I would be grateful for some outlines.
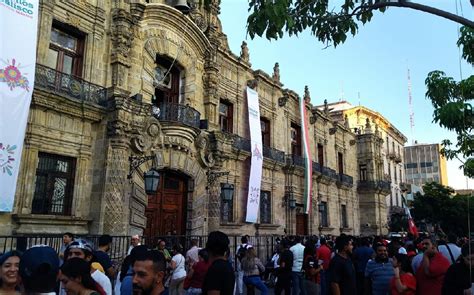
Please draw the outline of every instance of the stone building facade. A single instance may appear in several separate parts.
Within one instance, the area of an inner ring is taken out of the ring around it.
[[[404,148],[407,138],[391,123],[379,113],[362,106],[353,106],[347,102],[343,101],[327,105],[332,119],[338,122],[345,122],[346,126],[357,134],[358,149],[357,153],[358,163],[358,190],[360,199],[361,221],[361,233],[366,234],[387,234],[391,214],[404,214],[403,208],[406,204],[404,193],[405,187]]]
[[[78,234],[107,234],[118,235],[143,234],[149,236],[168,234],[204,235],[217,228],[231,234],[339,234],[343,232],[358,235],[360,231],[359,199],[357,195],[357,134],[343,124],[333,120],[328,112],[320,111],[311,105],[309,90],[305,89],[304,96],[310,116],[310,142],[313,155],[313,178],[312,209],[309,215],[303,214],[303,184],[304,176],[298,94],[291,90],[283,88],[277,63],[271,75],[251,68],[249,51],[244,41],[240,55],[231,52],[219,20],[219,0],[212,1],[208,7],[194,7],[186,16],[165,1],[86,0],[76,1],[40,1],[36,78],[13,213],[0,213],[1,234],[31,234],[72,232]],[[259,93],[264,158],[259,222],[255,224],[244,223],[250,165],[249,131],[245,91],[248,84]],[[157,194],[145,194],[143,173],[155,168],[161,175]],[[234,189],[232,198],[223,198],[220,187],[230,183]]]

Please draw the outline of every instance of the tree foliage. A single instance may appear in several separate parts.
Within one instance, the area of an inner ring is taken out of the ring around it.
[[[474,115],[472,111],[472,102],[474,99],[474,75],[457,82],[451,77],[447,77],[445,73],[441,71],[431,71],[425,81],[427,88],[426,97],[431,100],[432,104],[435,109],[433,115],[433,121],[439,124],[440,126],[456,133],[456,142],[454,143],[447,139],[442,142],[443,147],[441,152],[449,159],[457,158],[463,163],[462,167],[466,176],[470,177],[474,177],[474,137],[473,133],[474,125]],[[467,27],[462,27],[460,37],[457,44],[461,47],[463,58],[474,66],[474,29]]]
[[[342,0],[339,7],[330,6],[329,0],[249,0],[249,10],[250,14],[247,20],[247,29],[251,38],[264,36],[268,39],[279,39],[286,33],[290,35],[297,35],[305,30],[309,29],[314,36],[324,43],[336,45],[345,42],[348,34],[355,35],[361,24],[363,25],[371,20],[375,11],[383,12],[390,7],[408,8],[422,11],[452,20],[466,26],[474,27],[474,22],[462,17],[428,6],[404,0]]]
[[[434,182],[426,184],[423,188],[425,194],[416,193],[413,205],[412,214],[416,221],[424,221],[428,223],[438,224],[446,234],[450,232],[459,235],[468,236],[468,196],[454,196],[454,189]],[[470,207],[471,225],[474,220],[474,203]],[[474,202],[474,198],[471,198],[470,203]]]
[[[249,0],[249,10],[250,14],[247,20],[247,29],[251,38],[264,36],[268,39],[279,39],[286,33],[290,35],[297,35],[305,30],[309,30],[320,41],[328,45],[336,46],[346,41],[348,35],[356,35],[360,27],[370,21],[376,11],[384,12],[387,8],[394,7],[413,9],[439,16],[458,23],[462,25],[460,37],[457,43],[462,49],[462,56],[469,63],[474,65],[474,22],[454,14],[425,5],[405,0],[347,0],[339,1],[340,7],[331,7],[328,0]],[[456,133],[456,143],[444,139],[442,153],[449,159],[457,158],[463,162],[464,174],[470,177],[474,177],[474,138],[472,134],[474,121],[471,102],[474,97],[474,75],[458,82],[441,71],[432,71],[425,80],[427,88],[426,97],[430,99],[435,109],[433,115],[433,121],[442,127]]]

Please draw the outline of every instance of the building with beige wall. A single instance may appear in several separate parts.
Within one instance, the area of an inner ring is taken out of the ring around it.
[[[119,235],[142,234],[149,236],[172,234],[204,235],[217,228],[231,234],[321,234],[360,233],[359,201],[356,184],[358,176],[357,148],[359,137],[351,128],[312,106],[309,90],[300,89],[310,116],[310,143],[313,156],[313,176],[312,209],[309,215],[303,213],[304,162],[302,156],[300,116],[297,93],[282,86],[278,63],[271,74],[251,68],[250,54],[244,42],[239,56],[230,51],[219,18],[219,1],[211,1],[209,8],[194,7],[190,14],[185,15],[164,1],[117,1],[89,0],[75,1],[40,1],[36,79],[28,122],[13,213],[0,213],[0,234],[55,234],[64,232]],[[245,91],[248,84],[259,93],[264,159],[259,220],[257,224],[244,223],[250,165],[249,131]],[[160,172],[160,184],[157,193],[146,195],[143,174],[153,168]],[[232,198],[223,198],[221,187],[230,183],[234,189]]]
[[[421,187],[428,182],[437,182],[443,185],[447,186],[448,184],[446,162],[446,158],[442,155],[440,151],[442,147],[440,144],[421,144],[415,143],[415,145],[405,147],[405,163],[406,181],[411,184],[414,184]]]
[[[379,113],[362,106],[354,106],[345,101],[330,103],[327,107],[333,120],[344,123],[347,127],[364,139],[358,141],[358,169],[359,177],[358,190],[360,195],[361,215],[367,217],[361,221],[362,226],[361,233],[386,233],[388,222],[392,213],[401,212],[401,208],[406,205],[402,192],[405,179],[404,160],[404,151],[403,147],[407,139],[395,126]],[[379,204],[376,206],[369,205],[374,203]],[[366,135],[371,133],[371,138]]]

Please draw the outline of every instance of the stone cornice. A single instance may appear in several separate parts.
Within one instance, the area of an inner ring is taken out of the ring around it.
[[[59,112],[67,114],[72,116],[89,120],[95,122],[101,121],[106,112],[106,108],[92,103],[84,102],[83,103],[74,99],[62,97],[52,93],[35,88],[33,94],[32,105],[35,106],[42,107]]]

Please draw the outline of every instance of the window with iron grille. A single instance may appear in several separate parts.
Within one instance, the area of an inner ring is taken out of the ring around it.
[[[346,205],[341,205],[341,224],[343,228],[348,228],[347,212]]]
[[[44,214],[67,215],[71,215],[71,207],[74,188],[74,180],[76,159],[68,157],[44,153],[39,153],[39,161],[36,173],[36,178],[35,189],[32,206],[32,214]]]
[[[302,156],[301,134],[301,127],[295,123],[291,123],[291,128],[290,132],[291,138],[291,143],[292,155]]]
[[[262,144],[266,146],[270,146],[270,123],[267,119],[262,117],[260,120],[261,128],[262,140]]]
[[[55,21],[51,31],[50,44],[46,58],[46,65],[51,68],[59,72],[78,77],[82,77],[82,70],[84,46],[85,34],[74,28],[68,25],[59,23]]]
[[[233,131],[233,105],[229,102],[221,100],[219,106],[219,122],[221,131],[232,133]]]
[[[221,202],[221,221],[224,222],[233,222],[233,199],[231,200],[226,200],[224,197],[223,189],[222,188],[224,184],[221,184],[221,192],[220,196]]]
[[[329,226],[328,217],[328,213],[327,202],[321,202],[320,213],[320,226],[324,227],[328,227]]]
[[[317,151],[318,163],[322,166],[320,167],[324,166],[324,148],[322,144],[317,144]]]
[[[361,181],[366,181],[367,179],[367,165],[363,164],[360,164],[359,167],[359,176]]]
[[[261,191],[260,196],[260,223],[267,224],[271,224],[271,192],[269,191]]]

